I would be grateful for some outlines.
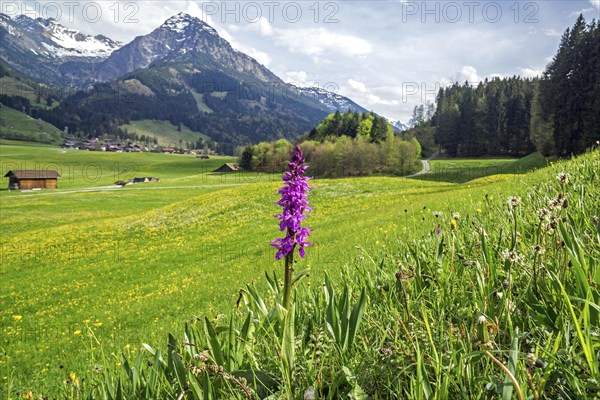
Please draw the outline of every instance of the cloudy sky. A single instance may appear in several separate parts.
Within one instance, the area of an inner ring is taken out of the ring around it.
[[[393,119],[408,120],[415,105],[434,100],[438,88],[454,81],[477,82],[486,77],[519,75],[529,77],[540,74],[556,52],[561,34],[572,25],[581,12],[588,21],[600,18],[600,0],[488,1],[442,1],[378,0],[308,1],[129,1],[111,1],[19,2],[3,1],[1,11],[10,15],[24,13],[30,16],[55,17],[61,24],[92,34],[101,34],[126,42],[139,35],[147,34],[160,25],[170,16],[182,11],[201,18],[212,26],[237,49],[250,55],[269,68],[284,80],[302,85],[323,87],[349,97],[366,108]]]

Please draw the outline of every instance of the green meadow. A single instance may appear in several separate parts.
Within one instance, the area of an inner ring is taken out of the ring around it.
[[[299,308],[314,294],[317,309],[328,275],[335,285],[349,285],[352,303],[364,287],[370,296],[353,352],[337,344],[330,318],[318,312],[309,328],[296,327],[296,367],[277,368],[278,350],[255,338],[256,345],[231,368],[266,369],[278,384],[267,388],[275,398],[300,398],[311,386],[319,398],[368,398],[389,398],[392,394],[408,398],[472,398],[506,396],[512,384],[503,385],[506,375],[475,343],[478,316],[487,314],[494,345],[488,349],[504,362],[514,360],[513,373],[530,399],[548,388],[549,398],[556,394],[585,398],[596,390],[599,349],[597,319],[600,234],[595,230],[600,194],[597,183],[600,159],[597,150],[575,160],[550,165],[537,153],[522,159],[433,160],[431,174],[410,179],[391,176],[312,180],[310,201],[314,210],[306,222],[313,230],[306,258],[299,261],[297,269],[310,268],[310,275],[297,282],[297,324],[312,318]],[[265,273],[282,272],[270,242],[280,234],[275,217],[279,174],[214,174],[210,171],[233,158],[217,157],[205,161],[182,155],[85,152],[5,141],[0,144],[2,175],[11,169],[58,169],[62,176],[57,190],[29,192],[0,191],[2,259],[0,270],[0,398],[18,399],[30,392],[57,398],[175,398],[183,391],[186,398],[244,398],[244,392],[229,384],[208,383],[199,391],[184,388],[186,379],[162,378],[150,388],[140,389],[155,359],[147,347],[167,349],[168,332],[180,339],[186,322],[214,339],[199,346],[210,351],[210,362],[218,364],[215,337],[207,326],[214,323],[219,333],[239,322],[238,338],[243,333],[244,313],[235,303],[245,304],[255,318],[257,333],[262,325],[248,293],[261,293],[268,308],[277,303],[277,290],[265,280]],[[523,257],[529,257],[539,235],[535,228],[536,210],[558,193],[568,194],[571,205],[563,223],[578,239],[551,237],[546,244],[548,272],[551,253],[564,264],[570,257],[587,264],[585,276],[573,277],[567,269],[556,272],[569,291],[571,279],[588,288],[565,297],[552,279],[535,290],[547,291],[538,308],[517,317],[509,314],[528,301],[531,269],[540,267],[540,258],[527,259],[513,277],[502,253],[513,240]],[[570,352],[573,366],[581,364],[581,389],[568,376],[565,392],[527,366],[528,346],[547,353],[542,358],[552,367],[561,360],[558,350]],[[534,321],[543,321],[554,295],[557,321],[541,333],[530,330]],[[160,182],[113,187],[113,182],[138,176],[159,177]],[[331,361],[315,366],[315,340],[325,345]],[[393,294],[398,271],[408,276],[402,296]],[[520,196],[519,216],[507,210],[507,197]],[[511,303],[496,305],[503,280],[516,287],[503,289]],[[561,186],[555,176],[564,170],[570,173],[570,186]],[[323,338],[300,341],[303,328]],[[248,390],[259,398],[262,389],[247,383]],[[562,243],[571,253],[553,247],[556,240]],[[264,340],[278,339],[275,327]],[[166,360],[164,371],[178,367]],[[551,339],[546,343],[539,340],[544,333]],[[367,383],[374,375],[382,381]],[[528,390],[527,379],[536,383]]]
[[[206,140],[209,137],[202,133],[193,131],[188,128],[183,124],[180,129],[167,121],[147,120],[141,120],[139,121],[133,121],[129,124],[120,125],[120,128],[126,130],[130,133],[135,133],[140,136],[145,135],[147,138],[152,139],[156,137],[159,145],[164,146],[185,147],[186,142],[196,143],[201,138]]]

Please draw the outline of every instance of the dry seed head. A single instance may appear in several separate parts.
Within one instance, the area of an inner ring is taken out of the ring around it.
[[[507,249],[505,249],[502,254],[504,259],[516,264],[524,262],[523,261],[523,259],[522,255],[515,251],[510,251]]]
[[[533,247],[533,252],[536,254],[542,254],[546,251],[545,250],[542,246],[538,245],[537,245]]]
[[[568,183],[570,179],[570,174],[564,172],[560,172],[556,177],[559,182],[564,185]]]
[[[511,210],[515,209],[520,205],[521,201],[520,197],[512,196],[510,196],[507,200],[507,204]]]
[[[538,211],[538,217],[540,221],[543,221],[548,219],[550,214],[550,210],[547,208],[543,208]]]

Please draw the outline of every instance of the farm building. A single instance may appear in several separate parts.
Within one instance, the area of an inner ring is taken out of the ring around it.
[[[155,182],[159,182],[160,180],[159,178],[149,177],[136,177],[130,182],[133,183],[140,183]]]
[[[61,174],[54,170],[10,170],[4,177],[9,177],[9,190],[21,190],[44,189],[57,189],[57,181]]]
[[[212,172],[215,172],[224,173],[238,171],[239,169],[239,165],[237,164],[230,163],[226,163],[222,165],[222,166]]]

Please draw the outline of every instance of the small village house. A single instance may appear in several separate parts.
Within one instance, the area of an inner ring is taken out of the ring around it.
[[[237,171],[239,170],[239,165],[237,164],[230,163],[226,163],[222,165],[222,166],[212,172],[221,173],[225,173]]]
[[[45,189],[57,189],[57,181],[61,174],[54,170],[10,170],[4,177],[9,177],[9,183],[8,190],[22,190]]]

